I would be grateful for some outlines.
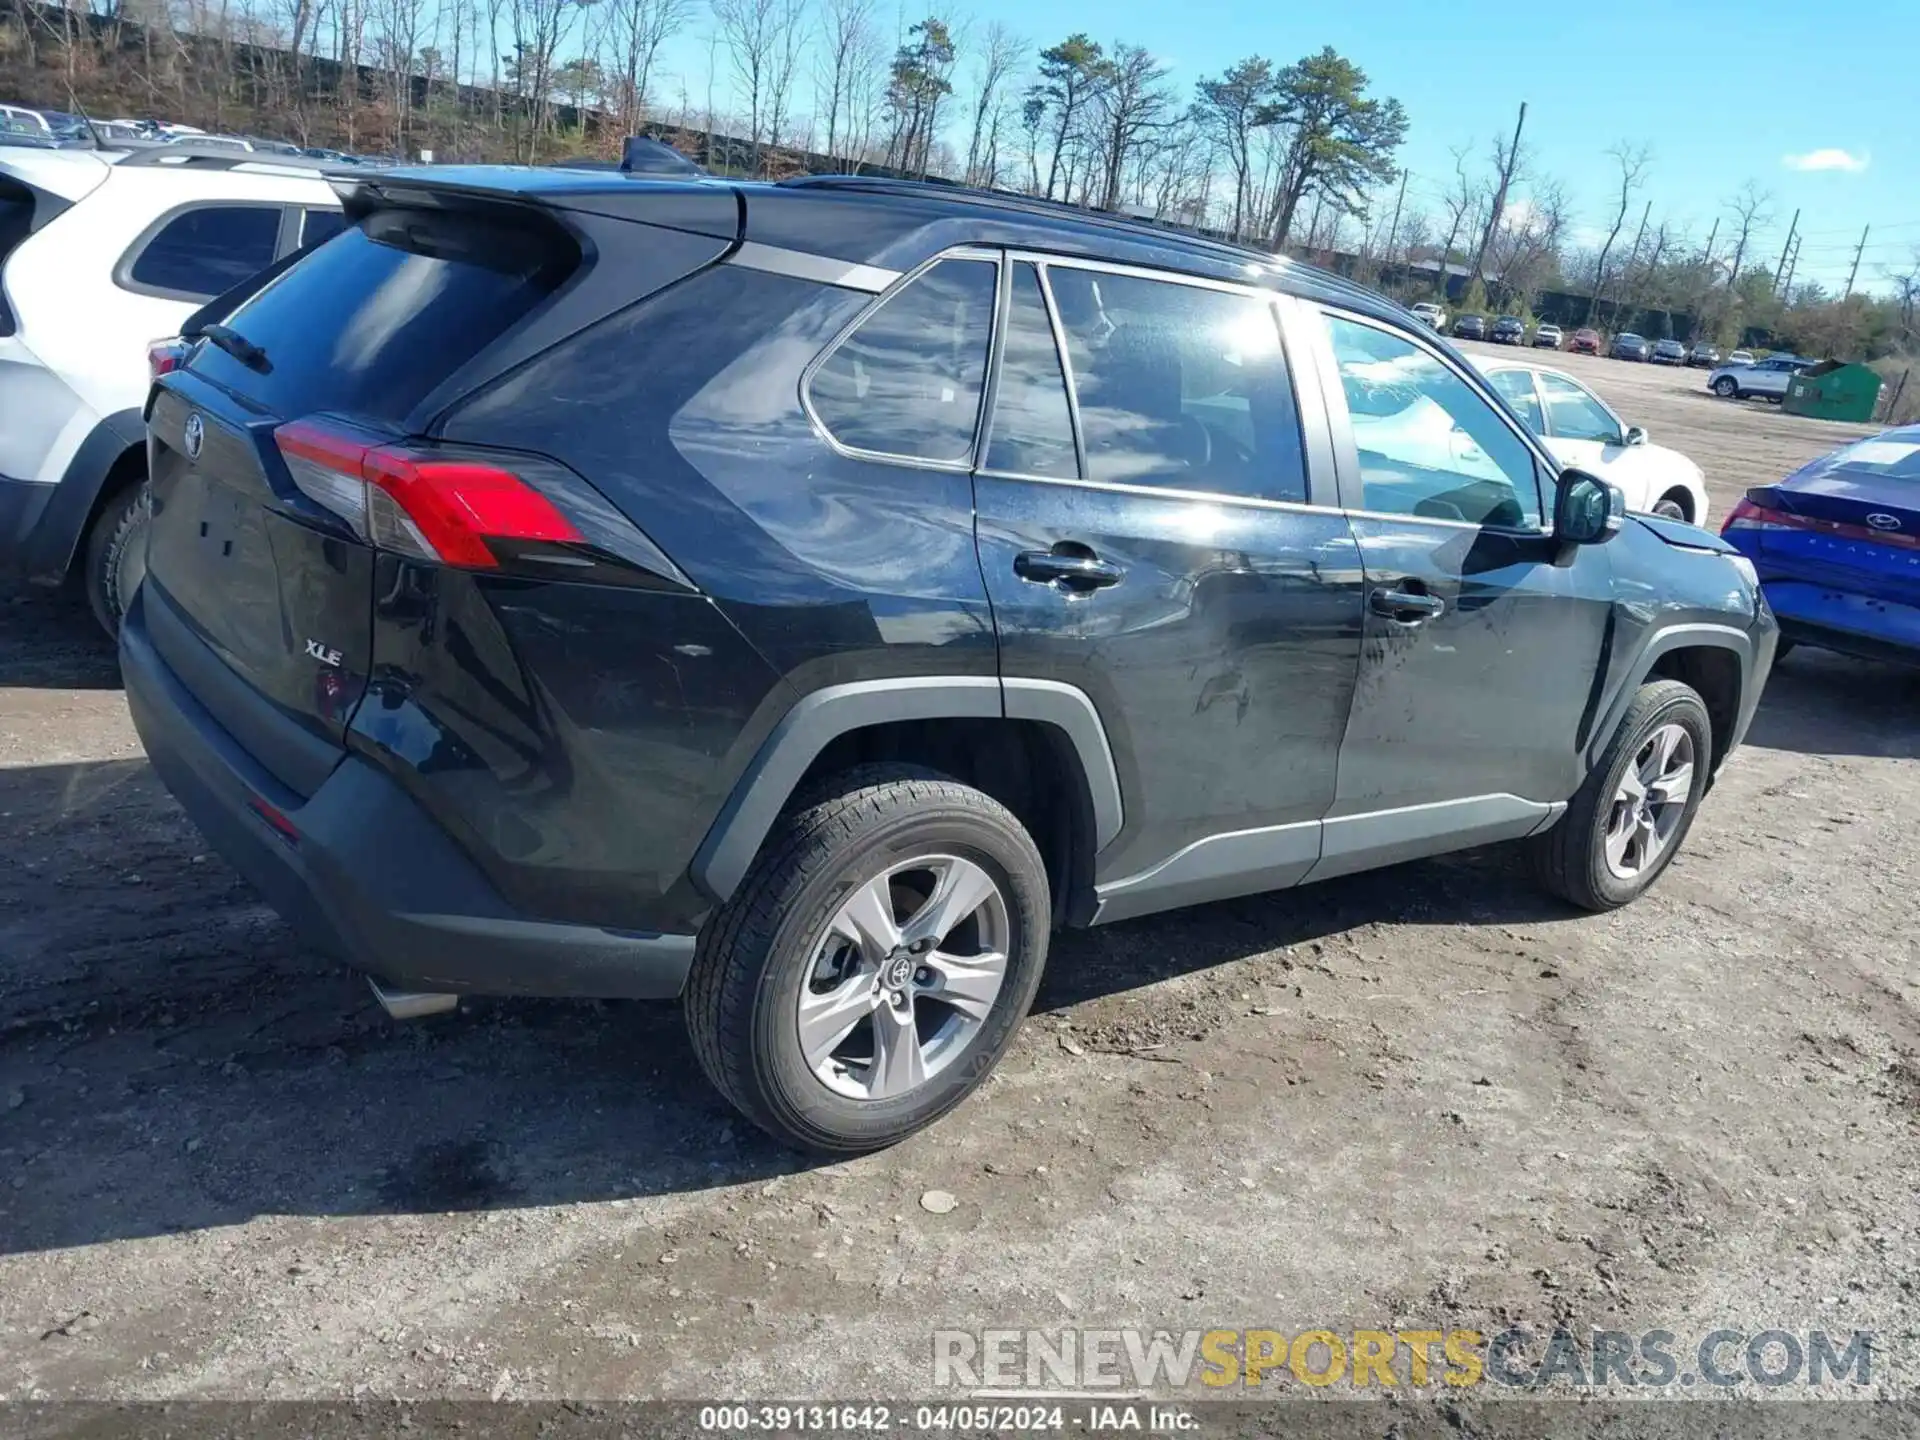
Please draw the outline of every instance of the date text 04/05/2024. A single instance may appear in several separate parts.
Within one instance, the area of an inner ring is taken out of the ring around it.
[[[1033,1433],[1061,1431],[1179,1433],[1196,1429],[1199,1421],[1183,1407],[1102,1401],[1072,1405],[1044,1402],[1010,1404],[981,1402],[905,1405],[874,1403],[842,1404],[720,1404],[700,1407],[697,1418],[700,1430],[724,1434],[787,1433],[806,1431],[871,1434],[899,1431],[911,1433]]]

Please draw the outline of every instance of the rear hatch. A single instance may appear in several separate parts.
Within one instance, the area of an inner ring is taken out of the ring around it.
[[[209,710],[279,778],[302,795],[312,791],[339,756],[344,730],[368,680],[377,549],[438,563],[494,565],[490,535],[517,534],[529,545],[581,535],[524,479],[470,456],[446,456],[406,436],[405,420],[429,393],[549,300],[582,265],[581,246],[555,218],[526,205],[439,205],[427,203],[376,208],[245,300],[155,390],[150,411],[151,528],[145,606],[152,643]],[[294,728],[261,720],[261,696]]]
[[[1906,429],[1857,443],[1816,461],[1778,485],[1752,489],[1729,517],[1726,530],[1743,532],[1743,542],[1769,576],[1795,578],[1910,604],[1920,604],[1920,429]]]

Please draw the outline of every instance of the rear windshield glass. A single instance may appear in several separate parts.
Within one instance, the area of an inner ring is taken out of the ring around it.
[[[191,363],[195,371],[288,417],[325,410],[396,421],[476,353],[496,339],[558,286],[578,263],[578,247],[552,226],[416,210],[378,210],[316,249],[227,316],[225,322],[265,352],[270,371],[262,375],[211,344],[202,344]]]
[[[9,254],[32,231],[35,209],[34,193],[23,185],[4,177],[0,177],[0,268],[4,264]],[[4,289],[0,289],[0,335],[14,334],[15,323],[7,304]]]

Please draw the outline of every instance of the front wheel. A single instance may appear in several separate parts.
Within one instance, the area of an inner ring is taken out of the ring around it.
[[[1044,968],[1051,910],[1047,873],[1031,838],[1012,812],[979,790],[918,766],[885,765],[856,768],[778,822],[740,888],[703,929],[683,1003],[693,1048],[709,1080],[746,1116],[778,1140],[804,1150],[844,1155],[884,1148],[927,1126],[965,1099],[1001,1059],[1031,1002]]]
[[[143,577],[146,566],[147,536],[151,515],[145,482],[132,485],[110,498],[88,533],[83,583],[90,609],[109,637],[117,637],[120,622]]]
[[[1730,377],[1722,377],[1713,382],[1711,388],[1714,394],[1724,399],[1736,398],[1738,394],[1738,384]]]
[[[1585,910],[1604,911],[1625,905],[1647,890],[1673,859],[1695,815],[1711,766],[1711,721],[1698,693],[1680,681],[1658,680],[1641,685],[1606,750],[1556,826],[1525,843],[1534,875],[1545,887]]]
[[[1667,496],[1659,500],[1653,507],[1653,513],[1658,516],[1678,521],[1685,522],[1689,519],[1685,507],[1673,497]]]

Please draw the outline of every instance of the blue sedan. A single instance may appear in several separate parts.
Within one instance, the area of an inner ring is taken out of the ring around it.
[[[1920,664],[1920,426],[1907,426],[1849,445],[1804,467],[1777,484],[1750,490],[1727,517],[1722,535],[1752,560],[1766,598],[1781,623],[1781,654],[1795,641],[1855,656]]]

